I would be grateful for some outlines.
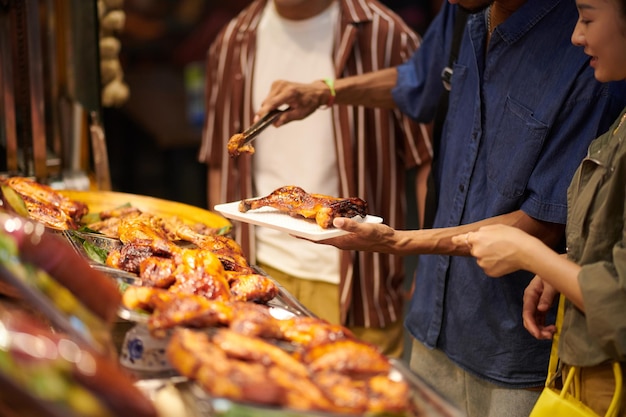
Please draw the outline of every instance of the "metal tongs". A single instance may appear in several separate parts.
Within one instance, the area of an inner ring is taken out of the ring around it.
[[[245,138],[242,141],[240,146],[247,144],[258,136],[258,134],[273,123],[281,114],[289,109],[288,105],[283,105],[271,110],[253,124],[247,129],[240,134]]]

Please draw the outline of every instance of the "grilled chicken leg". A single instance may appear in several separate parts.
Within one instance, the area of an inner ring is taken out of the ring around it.
[[[364,200],[355,197],[349,198],[340,198],[317,194],[310,194],[306,192],[301,188],[296,186],[285,186],[277,189],[267,196],[255,199],[242,200],[239,205],[239,211],[245,212],[263,207],[271,207],[295,217],[301,216],[307,219],[314,219],[319,226],[325,229],[331,228],[334,217],[351,217],[358,216],[365,217],[367,213],[367,204]]]

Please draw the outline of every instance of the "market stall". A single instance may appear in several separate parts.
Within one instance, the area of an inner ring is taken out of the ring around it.
[[[60,338],[103,361],[98,378],[115,380],[134,388],[123,395],[140,395],[161,415],[169,415],[172,406],[184,411],[183,416],[251,415],[306,416],[340,415],[459,416],[458,412],[427,386],[400,361],[385,358],[375,346],[359,341],[347,328],[318,319],[260,269],[248,264],[236,242],[229,237],[230,222],[216,214],[184,204],[122,193],[83,191],[58,191],[24,177],[11,177],[0,186],[5,213],[0,216],[0,276],[11,289],[4,300],[17,300],[42,328],[31,330],[30,337],[51,337],[41,329],[53,329]],[[48,398],[32,392],[29,375],[15,388],[35,397],[35,404],[46,409]],[[18,342],[3,346],[8,357],[16,363],[24,353]],[[80,416],[80,407],[56,397],[53,403],[72,408]],[[97,399],[103,393],[101,384],[87,387]],[[0,368],[9,384],[13,368]],[[43,379],[60,378],[53,367]],[[107,396],[122,394],[113,389]],[[109,405],[111,415],[120,415]]]
[[[347,328],[319,320],[261,269],[248,263],[238,244],[230,237],[231,222],[217,213],[173,201],[111,191],[105,133],[98,122],[106,85],[120,78],[103,79],[102,52],[102,17],[120,1],[4,0],[0,4],[0,134],[3,156],[0,167],[0,408],[1,415],[73,416],[168,416],[195,417],[230,416],[291,416],[388,415],[412,417],[458,417],[460,413],[419,379],[403,362],[385,357],[375,347],[357,340]],[[312,237],[320,236],[317,223],[278,213],[279,225],[288,220],[313,228]],[[107,22],[110,32],[120,22]]]

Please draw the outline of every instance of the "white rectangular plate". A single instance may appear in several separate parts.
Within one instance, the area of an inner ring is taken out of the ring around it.
[[[310,240],[317,241],[339,236],[348,233],[340,229],[333,228],[327,229],[323,229],[312,220],[294,217],[270,207],[265,207],[243,213],[239,211],[239,201],[214,206],[214,210],[220,213],[225,217],[243,222],[275,229],[288,233],[294,236],[305,238]],[[382,223],[382,218],[377,216],[367,215],[364,219],[356,215],[355,220],[367,223]]]

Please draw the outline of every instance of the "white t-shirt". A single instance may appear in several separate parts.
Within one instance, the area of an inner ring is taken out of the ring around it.
[[[279,128],[269,127],[254,141],[253,178],[256,196],[264,196],[284,185],[296,185],[308,192],[336,196],[339,192],[336,151],[330,110],[319,110],[303,120],[291,122]],[[310,19],[295,21],[285,19],[277,14],[273,1],[268,1],[257,30],[257,50],[253,81],[253,106],[256,111],[269,92],[272,82],[279,79],[307,83],[317,79],[334,78],[334,70],[332,57],[334,32],[338,23],[339,7],[336,1],[322,13]],[[257,260],[297,277],[305,279],[316,279],[333,283],[339,283],[339,252],[336,248],[317,244],[292,237],[285,233],[256,226]]]

